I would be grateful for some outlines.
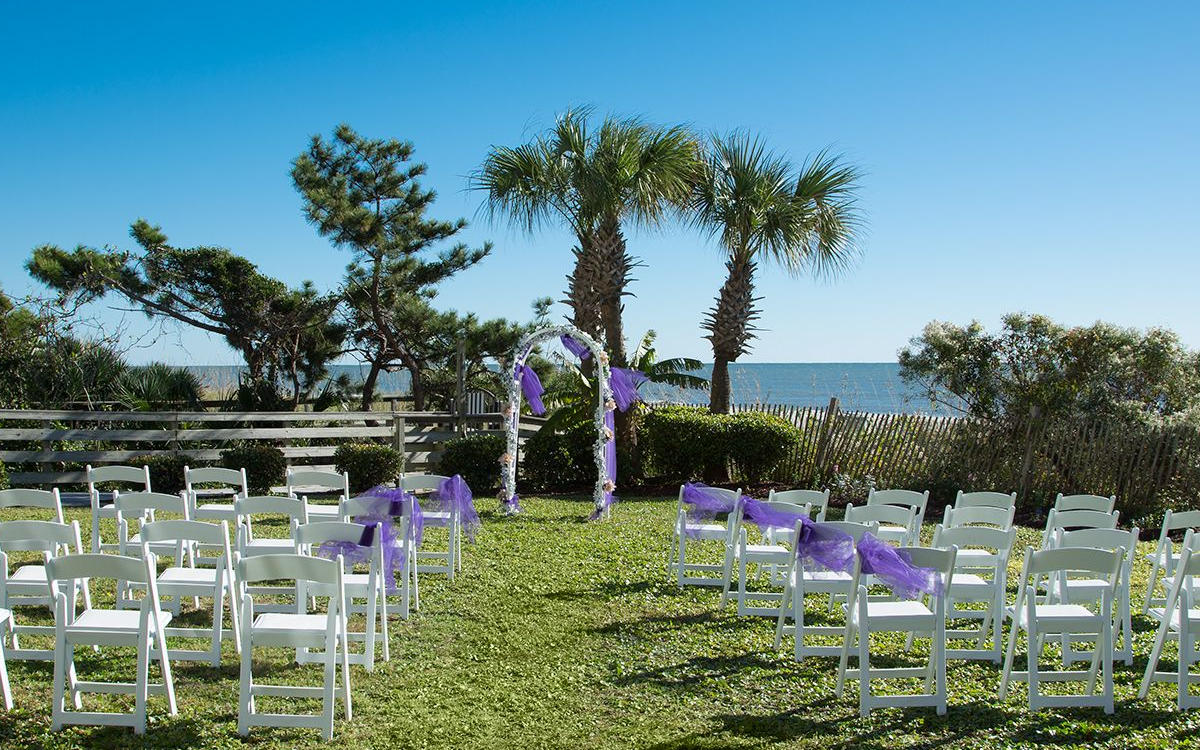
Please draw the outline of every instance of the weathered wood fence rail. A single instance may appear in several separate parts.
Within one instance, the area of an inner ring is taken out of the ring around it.
[[[136,456],[160,453],[176,453],[203,463],[216,461],[224,449],[246,441],[276,444],[292,465],[328,466],[339,443],[351,441],[386,443],[401,450],[408,470],[425,471],[439,458],[444,444],[463,430],[501,432],[501,414],[462,416],[439,412],[383,411],[361,412],[127,412],[39,410],[0,410],[0,460],[10,467],[10,480],[14,485],[65,484],[82,482],[84,465],[120,464]],[[523,418],[522,438],[536,432],[542,419]]]

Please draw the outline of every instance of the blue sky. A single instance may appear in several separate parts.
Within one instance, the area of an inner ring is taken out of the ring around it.
[[[94,4],[9,4],[0,37],[0,285],[11,294],[35,290],[21,267],[33,246],[44,243],[130,246],[127,225],[140,216],[162,225],[174,245],[226,245],[281,279],[332,288],[349,258],[306,226],[287,170],[310,136],[346,121],[365,135],[411,140],[438,194],[437,217],[468,217],[467,242],[495,241],[494,257],[443,287],[440,306],[525,320],[535,296],[561,297],[572,238],[551,228],[531,237],[488,221],[466,181],[493,145],[525,142],[571,104],[691,126],[706,132],[748,128],[797,161],[828,146],[866,170],[860,201],[868,222],[862,262],[835,282],[787,278],[767,267],[759,278],[764,330],[748,361],[887,361],[932,318],[995,325],[1006,311],[1041,312],[1073,325],[1101,319],[1125,325],[1173,327],[1192,347],[1200,347],[1200,210],[1200,3],[609,3],[311,4],[210,4],[190,9],[163,3],[102,8]],[[683,227],[631,232],[630,249],[645,261],[627,308],[627,331],[659,330],[661,353],[712,359],[697,325],[723,278],[720,254],[712,242]],[[234,364],[238,359],[218,340],[182,330],[129,354],[133,360]]]

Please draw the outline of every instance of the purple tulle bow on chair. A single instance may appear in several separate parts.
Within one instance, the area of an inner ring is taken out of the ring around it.
[[[914,566],[906,554],[877,538],[868,532],[860,538],[857,547],[862,573],[874,575],[880,582],[889,586],[896,595],[903,599],[916,599],[922,594],[942,595],[942,586],[936,570]]]
[[[568,334],[564,334],[559,338],[564,347],[580,360],[586,360],[592,355],[588,347],[578,341]]]
[[[457,474],[442,481],[436,490],[432,493],[430,498],[438,510],[457,512],[465,534],[470,542],[474,542],[476,533],[480,525],[480,518],[474,505],[472,492],[462,476]]]
[[[794,530],[797,523],[808,517],[804,512],[791,512],[772,508],[762,501],[743,495],[743,512],[745,519],[756,525],[762,531],[769,529],[782,530],[790,532]]]
[[[544,389],[536,372],[530,367],[522,363],[517,365],[514,372],[515,378],[519,381],[523,395],[534,415],[540,416],[545,414],[545,409],[542,399]]]
[[[612,366],[610,370],[610,385],[615,403],[620,411],[624,412],[634,403],[641,398],[636,388],[649,379],[645,374],[637,370]]]
[[[684,484],[682,495],[682,501],[686,506],[686,513],[688,521],[692,523],[701,523],[715,519],[717,516],[727,514],[733,511],[734,502],[703,483],[696,482]],[[685,532],[690,536],[695,536],[698,532],[692,531],[685,528]]]
[[[831,571],[851,572],[855,554],[855,544],[852,536],[838,529],[822,523],[813,522],[807,515],[802,515],[799,519],[801,526],[794,542],[794,550],[798,559],[808,567],[818,566]]]
[[[404,546],[393,519],[406,516],[410,517],[410,534],[412,543],[419,549],[423,536],[423,514],[417,497],[400,489],[378,486],[358,497],[365,500],[366,511],[354,517],[354,521],[365,527],[358,544],[350,542],[327,542],[320,545],[317,551],[318,556],[334,559],[340,553],[346,560],[357,564],[369,560],[375,533],[380,533],[385,577],[389,591],[396,591],[396,573],[403,575],[406,569],[406,556]]]

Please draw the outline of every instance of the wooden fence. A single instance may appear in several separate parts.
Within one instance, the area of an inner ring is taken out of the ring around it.
[[[1133,521],[1168,504],[1178,508],[1195,506],[1200,498],[1200,431],[1191,426],[1152,427],[1112,421],[1040,420],[1033,416],[1006,428],[966,418],[913,414],[881,414],[842,411],[834,398],[826,408],[755,405],[737,406],[734,411],[759,411],[779,416],[796,426],[804,436],[798,448],[775,471],[780,481],[826,486],[840,477],[869,478],[879,487],[929,488],[949,501],[957,488],[1017,491],[1024,505],[1034,511],[1047,507],[1057,492],[1117,495]]]
[[[127,412],[39,410],[0,410],[0,460],[9,466],[10,483],[17,486],[82,483],[84,466],[123,463],[138,455],[176,453],[201,463],[215,462],[224,448],[247,441],[278,445],[291,465],[329,466],[338,444],[349,441],[386,443],[402,451],[407,471],[427,471],[440,456],[444,443],[463,431],[500,432],[502,426],[500,413],[464,417],[442,412],[383,411],[379,412]],[[542,419],[524,418],[521,438],[536,432]]]

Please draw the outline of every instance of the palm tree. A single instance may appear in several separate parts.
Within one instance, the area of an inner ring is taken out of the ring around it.
[[[861,221],[854,202],[860,174],[856,168],[841,163],[838,158],[822,151],[796,171],[786,160],[768,151],[760,140],[742,134],[714,137],[693,190],[691,209],[694,222],[715,236],[726,254],[727,277],[703,323],[712,346],[714,361],[710,394],[710,412],[727,414],[730,410],[729,364],[748,352],[755,333],[754,321],[761,315],[754,292],[754,274],[760,261],[766,259],[793,275],[808,271],[827,275],[843,269],[856,253],[856,237]]]
[[[589,109],[572,109],[559,116],[554,126],[531,142],[517,147],[494,147],[473,180],[475,189],[487,191],[486,206],[493,216],[502,215],[529,233],[548,222],[561,221],[576,235],[575,266],[568,278],[567,302],[572,309],[572,323],[590,335],[602,335],[614,365],[627,364],[622,319],[623,299],[637,261],[628,253],[622,227],[628,222],[645,226],[657,225],[671,207],[685,207],[698,163],[699,145],[694,135],[683,126],[659,127],[634,118],[606,117],[597,129],[589,129]]]

